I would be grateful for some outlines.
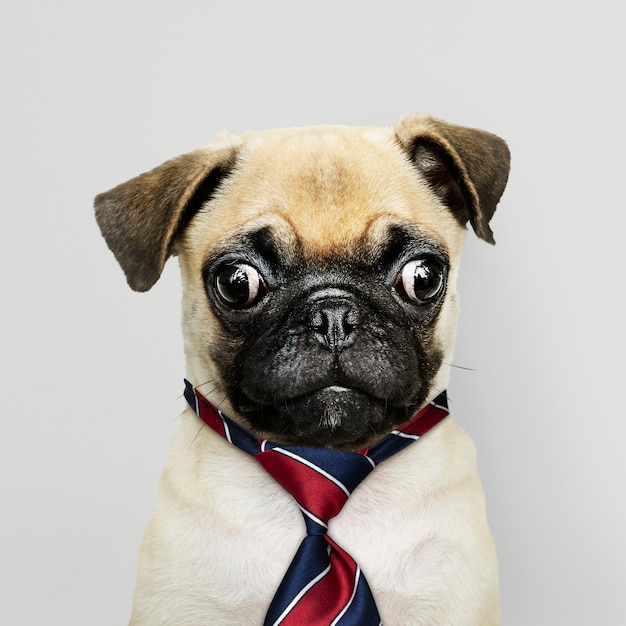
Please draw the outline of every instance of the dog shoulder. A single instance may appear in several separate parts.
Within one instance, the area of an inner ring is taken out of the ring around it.
[[[484,493],[478,475],[474,442],[452,418],[448,418],[418,443],[380,465],[360,492],[356,491],[332,531],[333,535],[359,562],[376,596],[384,624],[449,624],[473,626],[498,625],[499,615],[496,551],[486,518]]]
[[[163,626],[171,624],[171,616],[176,615],[177,626],[203,624],[209,615],[212,624],[260,623],[267,607],[267,598],[272,596],[300,542],[303,529],[302,517],[295,502],[261,467],[254,459],[230,444],[206,427],[188,410],[183,414],[173,437],[168,459],[159,484],[156,503],[142,542],[131,626]],[[271,559],[263,558],[263,554],[272,555]]]

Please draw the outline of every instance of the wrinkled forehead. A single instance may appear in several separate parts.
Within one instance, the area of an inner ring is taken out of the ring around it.
[[[296,238],[305,254],[324,256],[371,239],[377,239],[395,223],[419,224],[420,230],[438,240],[449,241],[459,230],[459,225],[424,183],[396,142],[391,132],[384,129],[320,128],[313,132],[309,129],[260,133],[248,137],[234,170],[209,209],[211,216],[202,227],[204,242],[223,240],[224,234],[268,227],[278,236],[287,240]]]

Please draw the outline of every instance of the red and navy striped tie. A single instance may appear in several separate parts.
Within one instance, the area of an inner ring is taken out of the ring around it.
[[[271,603],[263,626],[380,626],[381,620],[368,584],[355,560],[327,535],[328,521],[339,513],[353,491],[379,463],[414,442],[448,415],[445,391],[407,422],[367,449],[357,452],[347,452],[304,446],[279,445],[266,440],[260,440],[213,406],[190,382],[186,381],[185,398],[202,420],[225,439],[255,457],[268,473],[292,495],[303,512],[307,534],[292,561]]]

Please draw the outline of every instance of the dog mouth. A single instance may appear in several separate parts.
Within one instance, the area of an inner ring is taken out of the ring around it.
[[[412,413],[411,405],[392,405],[385,399],[378,398],[361,389],[334,384],[314,390],[293,398],[275,398],[272,403],[259,403],[248,398],[246,402],[239,402],[237,408],[254,429],[265,437],[282,443],[342,449],[358,449],[378,439],[399,424],[409,419]]]

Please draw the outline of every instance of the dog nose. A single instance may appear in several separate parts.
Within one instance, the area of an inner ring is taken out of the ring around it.
[[[339,352],[353,343],[354,339],[354,330],[360,323],[358,311],[354,303],[344,298],[322,298],[314,302],[310,310],[309,326],[313,331],[318,342],[332,352]]]

